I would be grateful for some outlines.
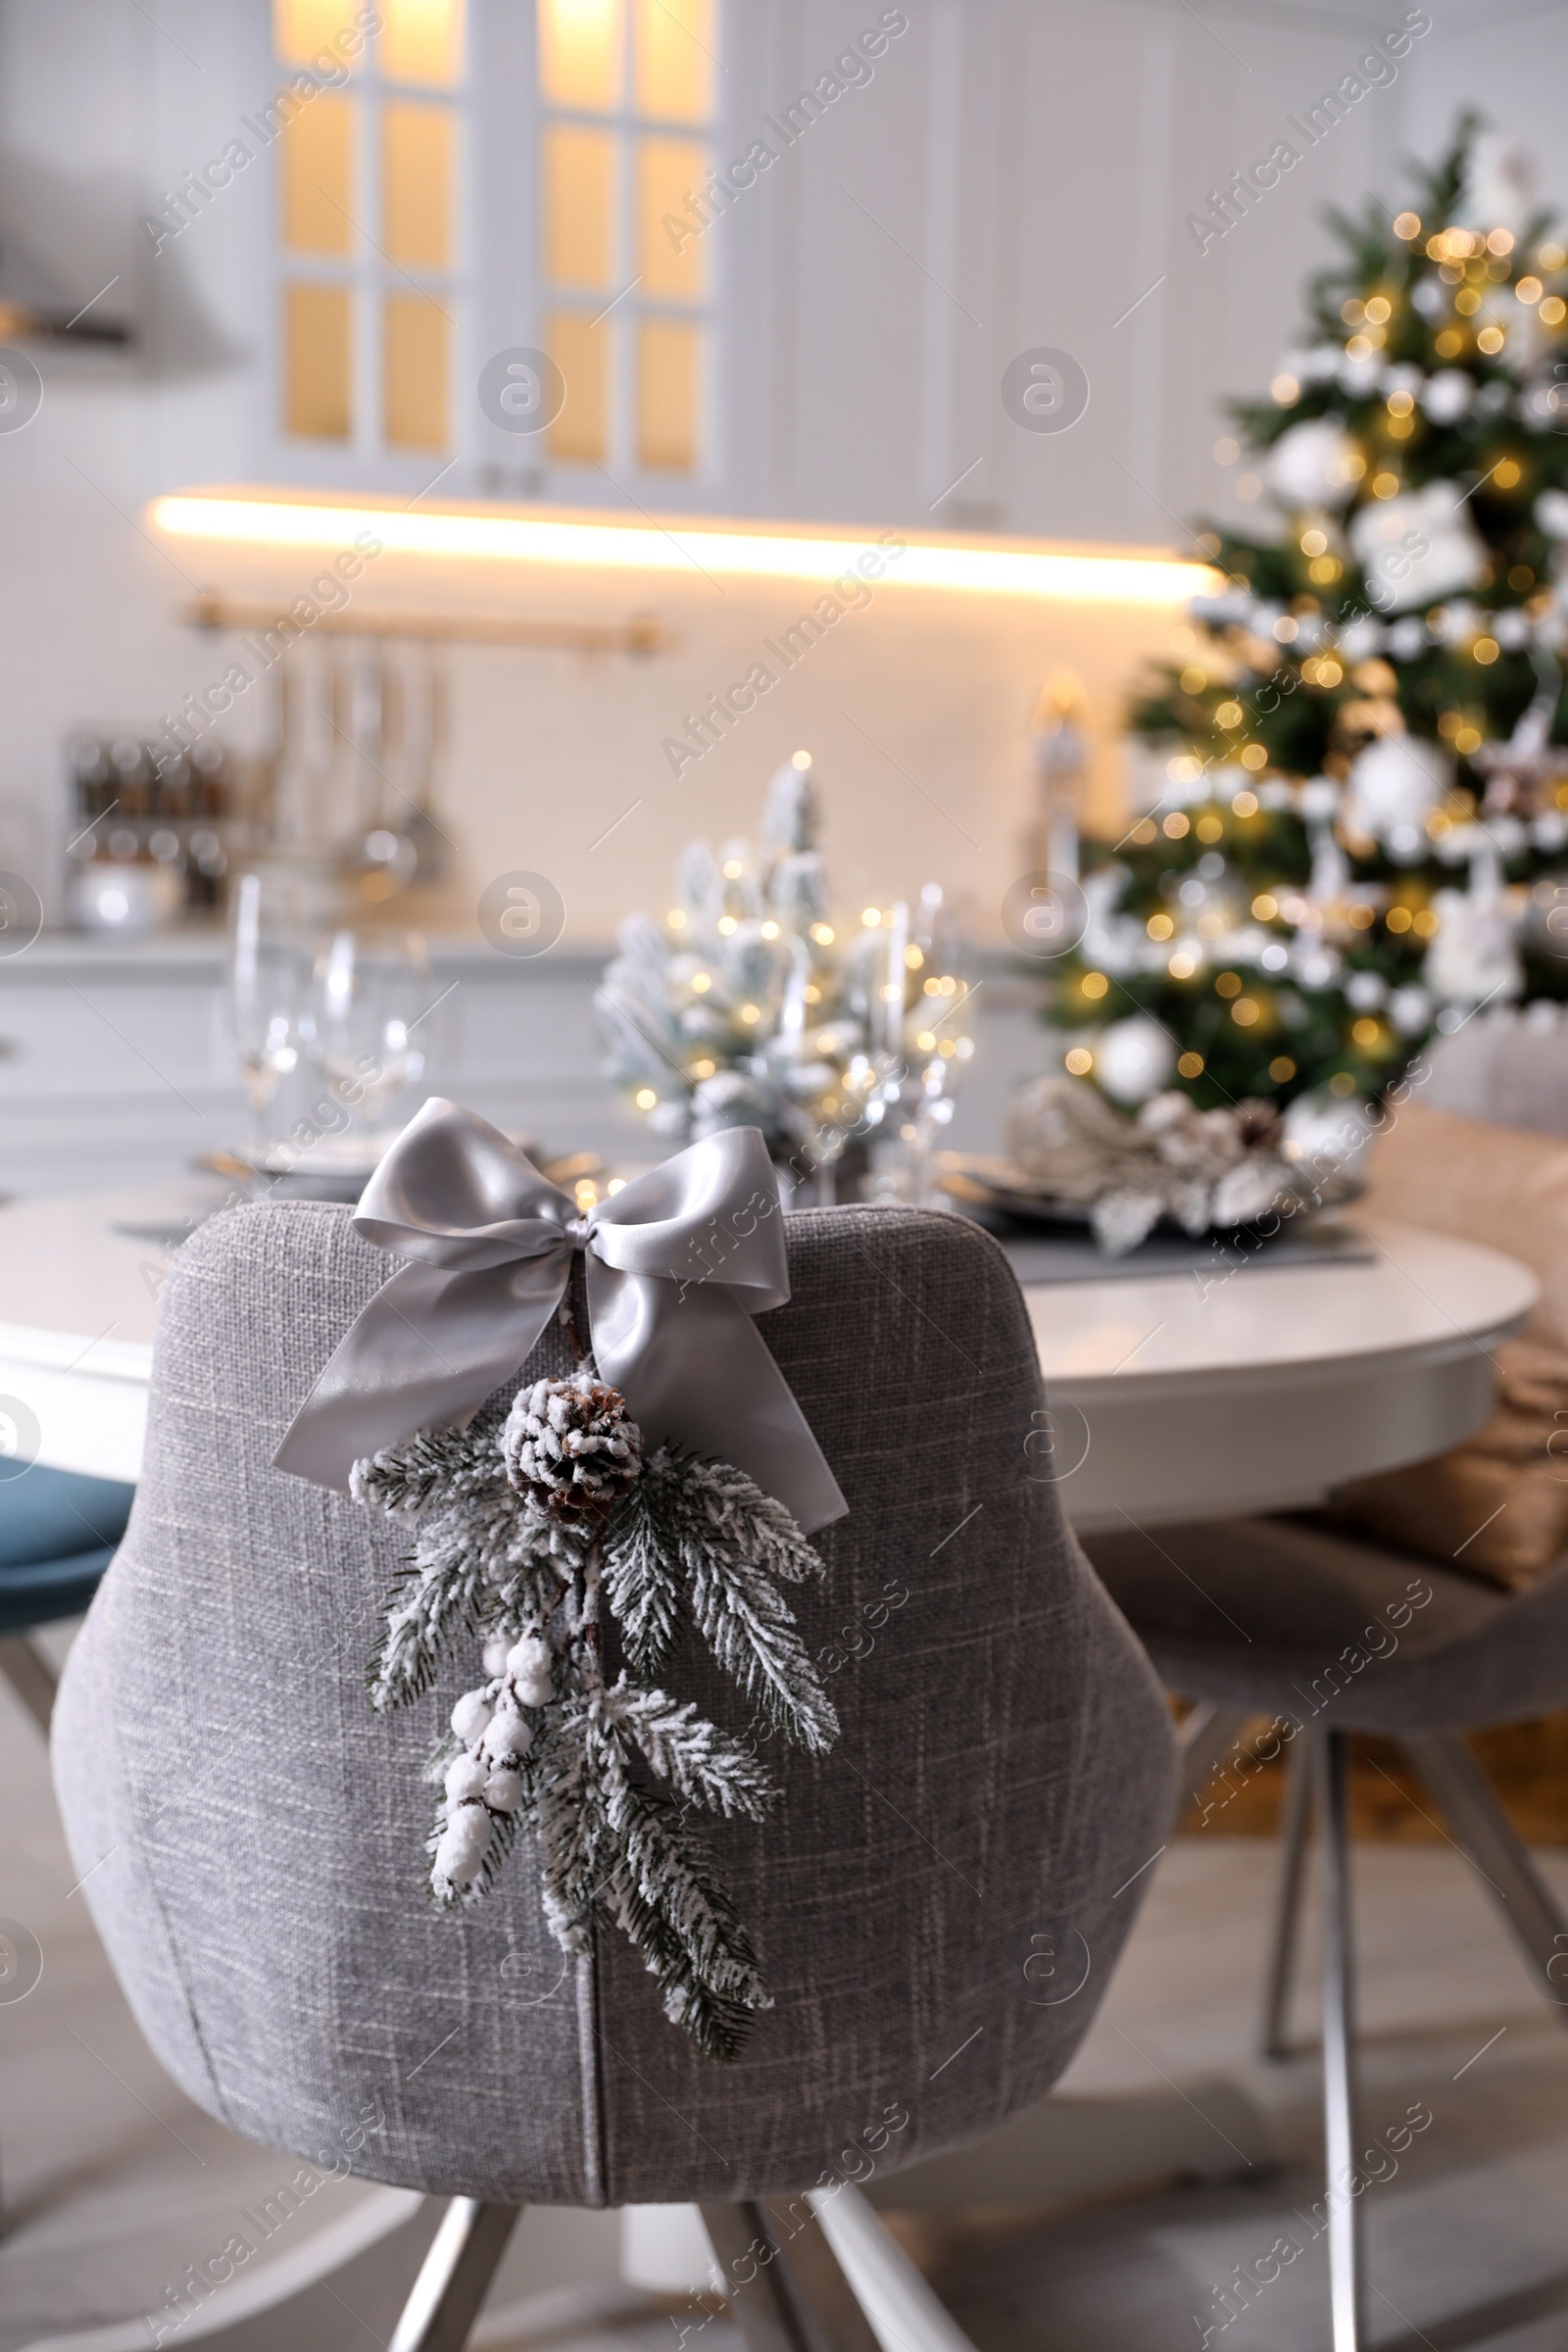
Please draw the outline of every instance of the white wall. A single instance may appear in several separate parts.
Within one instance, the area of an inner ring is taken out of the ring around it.
[[[1181,0],[908,0],[910,33],[727,223],[743,338],[731,383],[759,411],[725,488],[753,511],[1178,545],[1187,516],[1234,498],[1210,455],[1219,394],[1265,384],[1295,315],[1298,284],[1326,247],[1316,208],[1399,188],[1392,158],[1440,139],[1461,96],[1533,138],[1549,179],[1560,170],[1553,116],[1568,37],[1563,15],[1440,6],[1394,86],[1374,91],[1230,237],[1201,256],[1182,223],[1220,177],[1260,152],[1400,9],[1183,5]],[[0,439],[0,860],[41,858],[28,827],[59,837],[60,746],[78,722],[149,723],[221,664],[172,613],[192,585],[260,586],[243,564],[170,560],[141,526],[158,490],[250,473],[260,439],[257,347],[269,191],[255,172],[155,261],[133,226],[138,211],[252,108],[262,0],[0,0],[0,290],[80,303],[118,272],[102,307],[134,314],[146,339],[131,360],[38,349],[46,400],[33,425]],[[910,889],[930,873],[969,887],[987,912],[1022,863],[1028,816],[1027,714],[1043,675],[1067,665],[1089,685],[1104,746],[1098,790],[1110,797],[1119,698],[1167,624],[1104,610],[882,590],[872,611],[850,616],[722,747],[676,782],[659,745],[703,695],[743,672],[755,644],[801,609],[792,593],[603,578],[596,586],[534,577],[508,591],[514,610],[615,614],[652,605],[677,642],[648,662],[474,649],[456,654],[457,728],[445,799],[473,888],[509,865],[542,867],[566,896],[570,941],[602,941],[630,905],[659,902],[672,854],[689,831],[744,829],[771,764],[802,743],[817,753],[831,807],[830,848],[846,901]],[[737,0],[747,11],[744,100],[789,97],[817,61],[877,12],[866,0]],[[1037,342],[1074,351],[1094,385],[1089,414],[1069,434],[1026,437],[1003,414],[997,386],[1007,357]],[[363,593],[473,605],[476,580],[398,581],[388,559]],[[982,462],[948,502],[937,496],[976,456]],[[466,459],[445,487],[474,494]]]

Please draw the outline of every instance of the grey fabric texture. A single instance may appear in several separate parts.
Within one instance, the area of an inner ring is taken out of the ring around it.
[[[1051,2087],[1082,2038],[1149,1880],[1125,1886],[1165,1838],[1175,1782],[1167,1707],[1149,1664],[1065,1528],[1057,1493],[1026,1440],[1042,1426],[1036,1354],[1018,1287],[997,1244],[956,1217],[899,1208],[810,1210],[786,1220],[794,1298],[759,1324],[845,1488],[851,1515],[816,1539],[828,1572],[797,1604],[845,1728],[825,1760],[771,1743],[782,1798],[767,1824],[714,1823],[710,1842],[757,1940],[775,2000],[734,2067],[707,2062],[663,2017],[656,1986],[617,1933],[602,1931],[592,1959],[566,1965],[543,1925],[533,1844],[525,1836],[480,1907],[442,1916],[425,1894],[433,1792],[418,1776],[456,1695],[478,1679],[476,1640],[422,1701],[386,1719],[370,1714],[364,1686],[381,1600],[407,1541],[390,1522],[269,1466],[296,1405],[389,1264],[335,1206],[256,1204],[211,1221],[177,1254],[162,1306],[145,1465],[128,1533],[71,1657],[55,1716],[56,1778],[74,1859],[105,1943],[151,2043],[193,2098],[246,2135],[422,2191],[573,2205],[735,2199],[903,2164],[981,2135]],[[693,1638],[663,1680],[739,1733],[748,1707]],[[1054,1952],[1075,1934],[1093,1958],[1085,1990],[1064,2001]],[[554,1326],[518,1378],[566,1368]]]
[[[1094,1535],[1085,1544],[1098,1571],[1141,1637],[1169,1688],[1188,1695],[1244,1704],[1302,1723],[1318,1719],[1341,1728],[1386,1733],[1462,1730],[1520,1720],[1568,1705],[1568,1568],[1557,1569],[1527,1594],[1507,1594],[1484,1581],[1300,1519],[1287,1516]]]

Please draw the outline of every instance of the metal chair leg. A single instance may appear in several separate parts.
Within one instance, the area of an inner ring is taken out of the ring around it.
[[[1465,1740],[1457,1735],[1408,1735],[1400,1741],[1409,1760],[1437,1799],[1458,1839],[1497,1901],[1505,1921],[1527,1960],[1532,1978],[1568,2020],[1568,1919],[1541,1876]]]
[[[1363,2270],[1360,2197],[1354,2191],[1358,2132],[1355,2089],[1354,1994],[1349,1910],[1348,1813],[1348,1739],[1344,1733],[1321,1729],[1312,1735],[1319,1806],[1324,1907],[1323,2061],[1327,2191],[1326,2195],[1333,2352],[1358,2352],[1363,2330]]]
[[[1303,1740],[1293,1745],[1287,1761],[1285,1797],[1280,1836],[1280,1870],[1274,1931],[1265,1998],[1261,2042],[1263,2056],[1277,2060],[1288,2056],[1287,2022],[1296,1962],[1311,1794],[1311,1754]]]
[[[700,2210],[723,2278],[725,2296],[748,2352],[815,2352],[781,2277],[773,2238],[764,2210],[760,2203],[747,2201],[730,2204],[704,2204]]]
[[[388,2352],[462,2352],[522,2208],[458,2197],[449,2204],[393,2333]]]
[[[24,1633],[0,1637],[0,1671],[48,1738],[58,1678],[40,1646]]]

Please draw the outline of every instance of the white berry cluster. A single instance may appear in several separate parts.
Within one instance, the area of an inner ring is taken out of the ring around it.
[[[527,1790],[519,1768],[533,1746],[536,1727],[529,1717],[555,1695],[551,1645],[540,1631],[531,1629],[514,1641],[505,1636],[492,1639],[485,1646],[484,1663],[491,1680],[458,1699],[451,1716],[452,1731],[464,1747],[446,1768],[444,1817],[433,1853],[432,1886],[444,1900],[468,1887],[479,1874],[493,1839],[497,1816],[513,1816],[523,1802]]]

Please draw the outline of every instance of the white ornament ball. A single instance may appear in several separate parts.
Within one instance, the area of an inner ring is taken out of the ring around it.
[[[533,1743],[533,1730],[522,1716],[509,1711],[499,1715],[492,1721],[484,1736],[482,1746],[483,1755],[490,1764],[499,1764],[510,1758],[525,1755]]]
[[[453,1733],[466,1745],[472,1745],[484,1732],[491,1719],[493,1711],[491,1703],[482,1691],[475,1690],[463,1694],[452,1710],[451,1722]]]
[[[524,1787],[520,1776],[514,1772],[504,1770],[491,1775],[484,1785],[483,1793],[485,1804],[495,1811],[509,1813],[517,1809],[523,1800]]]
[[[446,1772],[444,1786],[447,1797],[455,1805],[479,1796],[483,1791],[487,1777],[487,1767],[478,1759],[466,1753],[453,1759]]]
[[[1362,1098],[1338,1098],[1322,1090],[1300,1096],[1285,1110],[1283,1156],[1294,1165],[1302,1166],[1307,1174],[1357,1174],[1366,1158],[1376,1130],[1368,1105]]]
[[[1439,370],[1427,379],[1419,395],[1421,408],[1432,421],[1444,426],[1456,422],[1466,415],[1473,403],[1475,387],[1472,377],[1465,370],[1451,368]]]
[[[477,1875],[491,1841],[493,1827],[488,1811],[480,1804],[464,1804],[453,1813],[438,1842],[433,1860],[432,1876],[459,1888],[467,1886]]]
[[[1270,448],[1263,469],[1268,488],[1282,504],[1291,509],[1342,506],[1350,496],[1352,444],[1349,436],[1336,418],[1325,417],[1301,421],[1289,428]]]
[[[505,1673],[509,1653],[512,1646],[511,1636],[502,1635],[490,1637],[483,1645],[482,1658],[486,1673],[493,1678],[498,1678]]]
[[[1135,1014],[1107,1026],[1094,1042],[1095,1074],[1102,1091],[1116,1102],[1130,1106],[1145,1102],[1168,1085],[1174,1073],[1176,1054],[1175,1042],[1161,1025],[1147,1015]]]
[[[1367,504],[1351,520],[1347,531],[1353,553],[1367,575],[1371,602],[1384,615],[1417,610],[1476,584],[1490,558],[1474,522],[1463,486],[1448,480],[1435,480],[1418,489]]]
[[[1452,758],[1441,745],[1402,734],[1382,737],[1365,746],[1351,762],[1344,805],[1345,822],[1353,830],[1379,839],[1403,828],[1423,829],[1428,816],[1440,807],[1452,781]]]

